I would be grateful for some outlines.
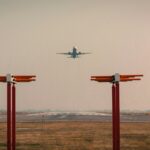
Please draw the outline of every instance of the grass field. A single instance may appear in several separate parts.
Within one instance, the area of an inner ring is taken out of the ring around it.
[[[68,122],[62,121],[64,122],[58,122],[36,123],[17,123],[17,150],[112,150],[112,138],[111,123],[93,122],[81,122],[83,121],[77,122],[73,121]],[[121,123],[121,150],[150,150],[150,123]],[[6,123],[0,123],[0,150],[6,150]]]

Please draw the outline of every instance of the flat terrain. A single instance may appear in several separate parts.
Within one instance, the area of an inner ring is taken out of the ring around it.
[[[17,123],[17,150],[112,150],[112,141],[111,136],[112,138],[111,123],[109,122],[85,121],[62,121],[48,122],[42,121],[44,122],[36,122],[32,123],[32,122]],[[138,123],[133,122],[131,123],[121,123],[121,150],[150,150],[150,123],[147,122],[143,123],[142,122]],[[6,123],[0,123],[0,150],[6,150]]]

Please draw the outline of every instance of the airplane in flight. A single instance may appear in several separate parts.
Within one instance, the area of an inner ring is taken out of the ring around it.
[[[78,52],[78,51],[76,47],[73,47],[71,52],[61,53],[56,53],[58,54],[69,55],[71,59],[72,58],[75,58],[73,59],[78,58],[79,58],[79,55],[90,54],[92,54],[88,52],[84,53],[86,52]]]

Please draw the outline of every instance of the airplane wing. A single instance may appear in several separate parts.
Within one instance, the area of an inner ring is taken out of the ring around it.
[[[71,55],[71,53],[69,52],[65,53],[55,53],[58,54],[69,55]]]
[[[78,55],[91,54],[90,52],[79,52]]]

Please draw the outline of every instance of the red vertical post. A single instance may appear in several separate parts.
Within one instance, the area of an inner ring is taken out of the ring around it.
[[[120,93],[119,88],[119,82],[116,82],[116,141],[117,147],[116,145],[116,150],[120,150],[120,95],[119,91]]]
[[[16,90],[15,83],[13,83],[12,90],[12,150],[16,150]]]
[[[11,123],[11,83],[9,82],[7,82],[7,150],[11,150],[11,128],[12,130]]]
[[[113,150],[116,150],[116,141],[115,143],[116,139],[116,128],[115,124],[116,120],[115,122],[116,116],[115,117],[116,113],[115,114],[116,107],[116,103],[115,105],[116,101],[116,87],[114,83],[112,85],[112,133],[113,139],[112,137],[113,146]]]
[[[113,129],[113,150],[120,150],[120,103],[119,96],[120,98],[119,91],[119,82],[118,82],[114,84],[113,82],[112,89],[112,119],[113,125],[112,123]]]

